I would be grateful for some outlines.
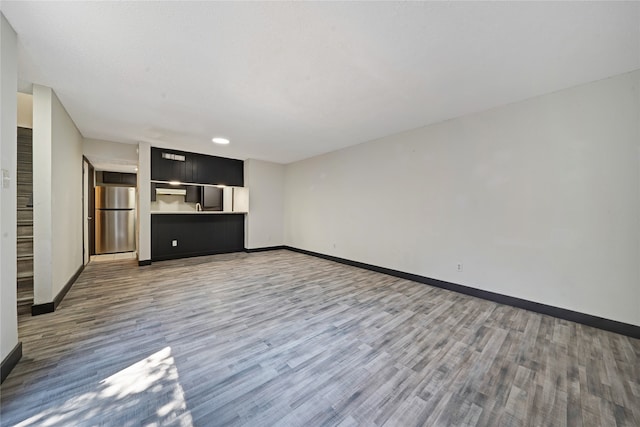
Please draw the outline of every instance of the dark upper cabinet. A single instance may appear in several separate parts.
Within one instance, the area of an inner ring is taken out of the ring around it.
[[[126,173],[116,172],[102,171],[102,183],[107,184],[134,186],[137,184],[137,175],[134,173]]]
[[[234,186],[243,186],[243,170],[244,162],[240,160],[231,159],[214,156],[198,155],[198,166],[197,173],[198,183]]]
[[[236,186],[244,186],[243,173],[244,161],[220,157],[158,148],[153,147],[151,151],[151,179],[162,181],[177,181],[189,183],[210,184]],[[173,156],[183,156],[185,161],[166,158]],[[163,153],[170,156],[163,157]]]
[[[102,183],[115,184],[119,184],[120,182],[120,174],[116,172],[112,172],[104,171],[102,173]]]
[[[185,153],[184,172],[184,177],[182,181],[185,182],[194,182],[193,168],[192,166],[194,162],[194,155],[190,153]]]
[[[122,184],[132,185],[133,186],[137,185],[137,175],[133,173],[124,173],[122,174],[121,175],[121,180]]]
[[[152,148],[151,155],[151,180],[172,181],[176,181],[185,182],[186,174],[186,158],[185,153],[179,151],[155,148]],[[163,153],[170,156],[182,156],[182,157],[169,158],[163,157]],[[184,156],[184,160],[178,160],[182,158]]]
[[[185,165],[186,161],[180,161],[172,160],[173,172],[174,179],[178,181],[183,182],[185,181]]]

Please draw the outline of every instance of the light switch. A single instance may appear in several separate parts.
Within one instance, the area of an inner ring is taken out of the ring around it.
[[[10,171],[6,169],[2,169],[2,187],[5,188],[9,188],[10,186],[11,179],[10,176]]]

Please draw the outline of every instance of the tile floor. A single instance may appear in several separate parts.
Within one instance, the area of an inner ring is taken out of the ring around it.
[[[137,252],[133,251],[134,252],[124,252],[120,253],[108,254],[95,255],[91,256],[90,261],[93,262],[112,261],[119,260],[136,259]]]

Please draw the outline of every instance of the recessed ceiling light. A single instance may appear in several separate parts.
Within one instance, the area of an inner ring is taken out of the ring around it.
[[[224,145],[229,144],[230,140],[225,138],[219,137],[214,137],[212,140],[213,143]]]

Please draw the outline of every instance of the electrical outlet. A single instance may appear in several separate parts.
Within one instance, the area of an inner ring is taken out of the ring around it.
[[[178,241],[176,240],[172,240],[172,247],[177,247],[178,245]]]
[[[462,272],[463,270],[463,263],[459,262],[458,264],[457,262],[457,270],[458,272]]]

